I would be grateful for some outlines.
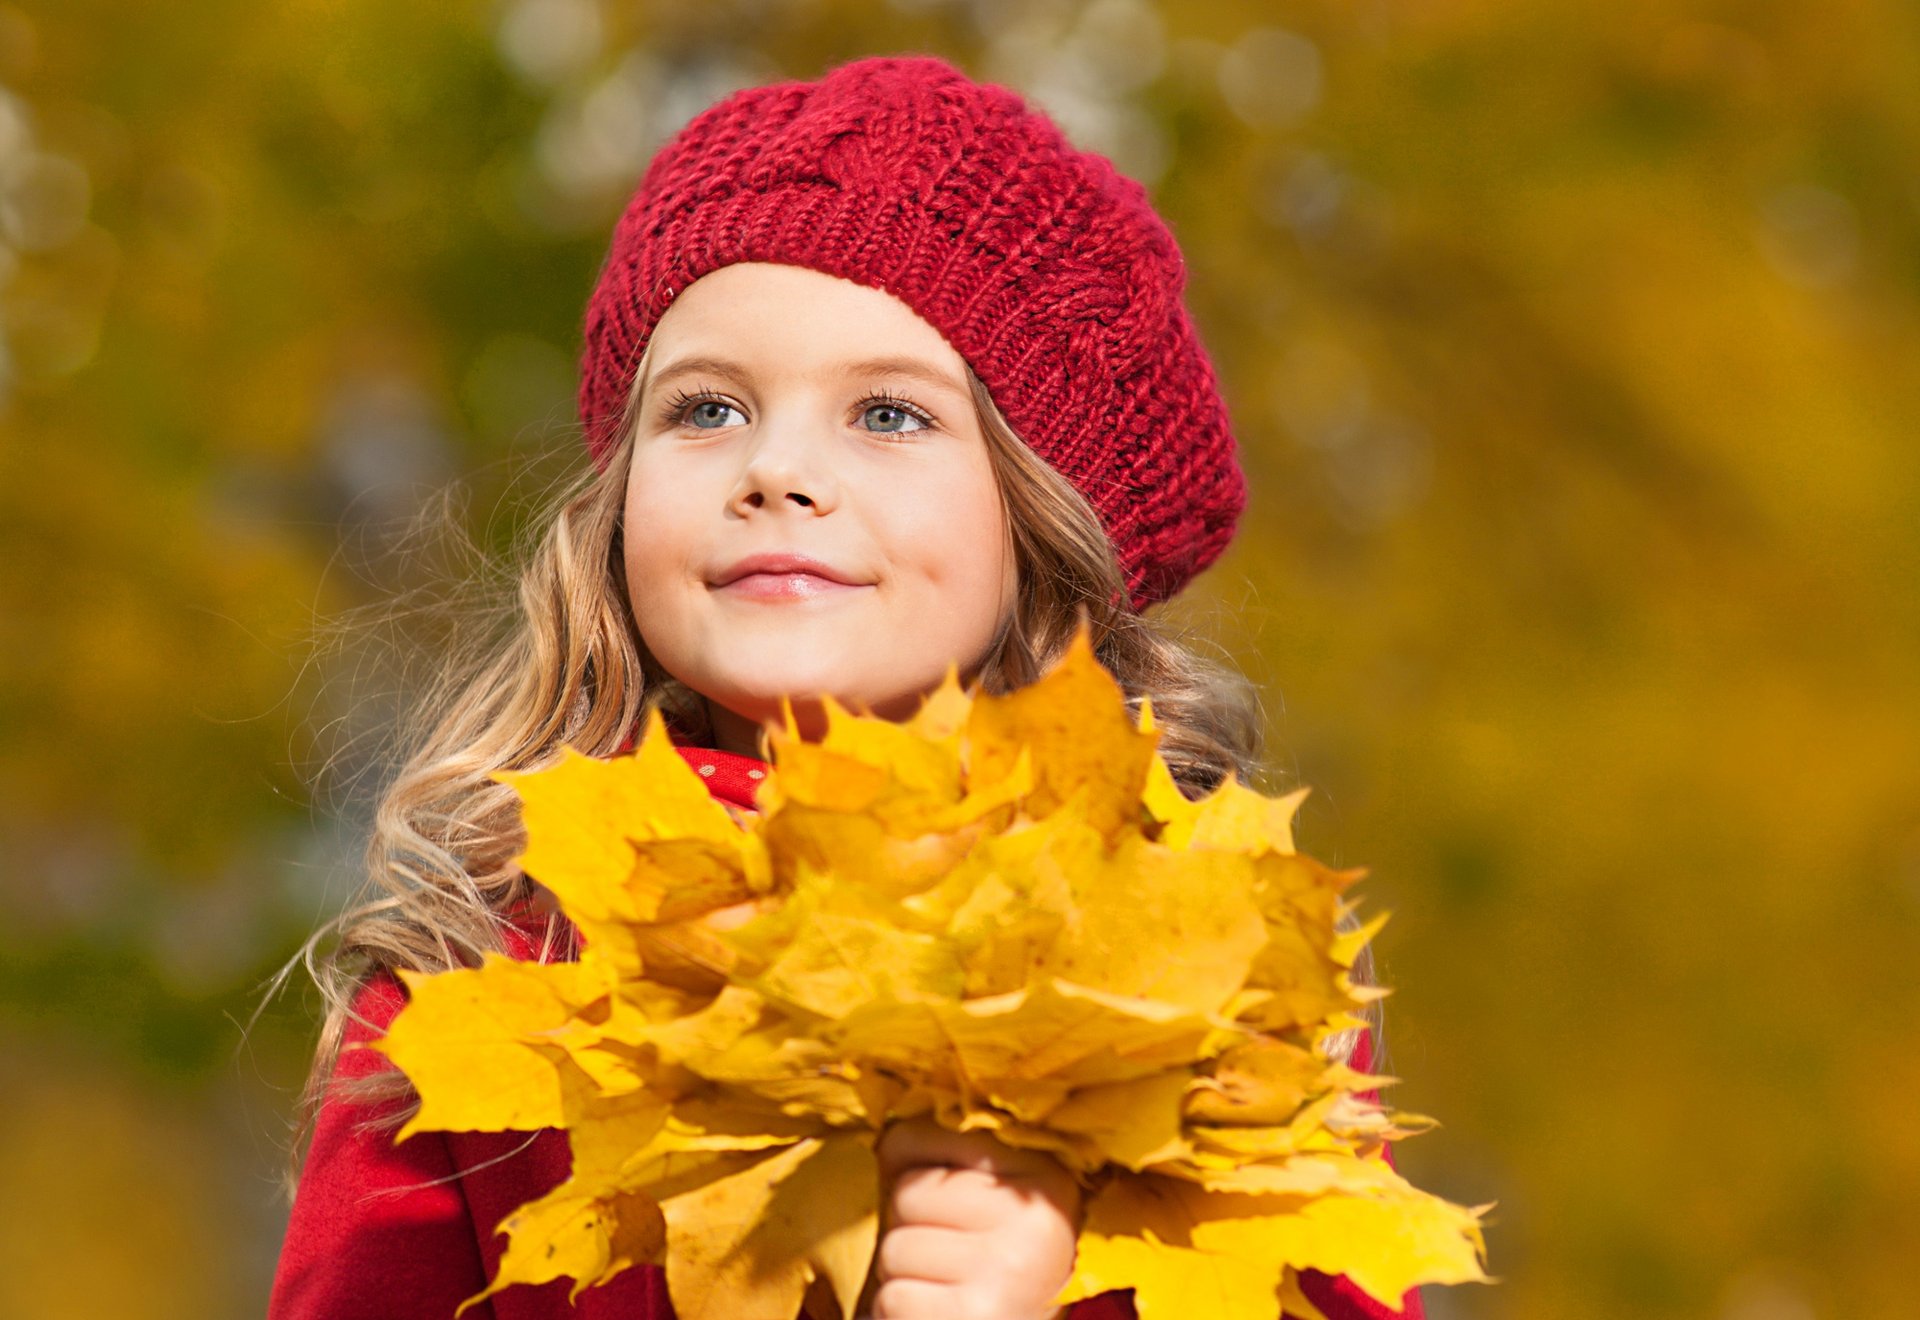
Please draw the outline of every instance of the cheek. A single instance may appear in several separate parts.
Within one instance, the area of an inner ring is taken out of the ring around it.
[[[624,509],[624,562],[629,600],[644,630],[651,615],[671,609],[688,564],[695,558],[694,532],[689,513],[690,501],[659,498],[658,492],[674,488],[659,474],[652,473],[636,460]]]
[[[1011,600],[1014,579],[1013,564],[1001,502],[990,470],[983,467],[953,474],[951,479],[934,484],[896,523],[894,540],[925,580],[937,591],[944,611],[951,611],[950,623],[974,632],[984,627],[994,629]]]

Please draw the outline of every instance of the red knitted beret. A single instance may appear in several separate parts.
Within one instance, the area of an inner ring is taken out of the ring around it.
[[[1021,438],[1090,500],[1116,546],[1136,608],[1170,597],[1225,549],[1246,496],[1215,375],[1181,299],[1186,271],[1175,240],[1138,183],[1119,174],[1105,157],[1072,148],[1055,124],[1006,87],[977,84],[942,59],[910,56],[867,58],[833,69],[817,82],[776,84],[738,92],[701,113],[657,153],[617,226],[586,315],[580,410],[596,463],[611,450],[641,351],[679,289],[732,262],[769,262],[807,267],[887,291],[937,328],[980,378]]]

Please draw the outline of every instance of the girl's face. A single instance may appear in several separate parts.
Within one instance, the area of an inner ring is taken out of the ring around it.
[[[752,753],[760,724],[778,719],[780,698],[791,697],[803,729],[818,729],[820,694],[894,718],[906,716],[954,663],[969,677],[984,659],[1012,611],[1016,579],[1005,516],[961,358],[938,331],[891,294],[809,269],[743,262],[710,273],[681,291],[653,332],[641,391],[624,515],[626,585],[644,644],[668,672],[707,700],[720,746]]]

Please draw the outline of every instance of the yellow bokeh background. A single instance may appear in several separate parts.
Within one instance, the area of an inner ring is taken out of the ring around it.
[[[1273,785],[1312,784],[1302,844],[1331,862],[1370,866],[1369,903],[1396,914],[1379,943],[1400,1104],[1444,1121],[1403,1150],[1415,1180],[1463,1202],[1492,1201],[1492,1288],[1429,1292],[1434,1320],[1889,1317],[1911,1309],[1908,1259],[1920,1239],[1920,980],[1920,204],[1920,14],[1895,0],[1486,3],[1482,0],[492,0],[165,5],[0,2],[0,891],[0,1314],[39,1317],[259,1315],[285,1216],[277,1182],[315,1005],[296,979],[262,1008],[264,983],[348,889],[402,663],[337,635],[357,607],[436,598],[464,561],[402,531],[442,490],[483,548],[506,548],[545,484],[579,460],[571,406],[579,317],[618,209],[657,143],[725,91],[884,51],[931,50],[1023,91],[1150,188],[1189,259],[1189,299],[1226,389],[1254,494],[1240,540],[1171,614],[1248,670],[1267,698]],[[436,636],[414,613],[384,632]]]

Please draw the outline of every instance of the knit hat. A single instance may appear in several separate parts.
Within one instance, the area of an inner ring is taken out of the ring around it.
[[[1119,174],[1107,158],[1073,148],[1052,121],[1005,87],[977,84],[940,58],[904,56],[866,58],[833,69],[815,83],[789,82],[740,91],[702,112],[656,154],[621,219],[588,306],[579,403],[590,452],[602,465],[612,448],[641,352],[676,293],[710,271],[740,261],[808,267],[889,292],[938,329],[982,381],[1020,437],[1090,501],[1116,547],[1136,609],[1174,594],[1225,549],[1246,493],[1217,379],[1183,304],[1184,264],[1174,239],[1138,183]]]

